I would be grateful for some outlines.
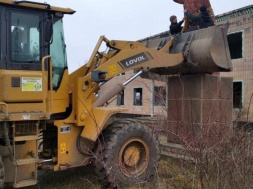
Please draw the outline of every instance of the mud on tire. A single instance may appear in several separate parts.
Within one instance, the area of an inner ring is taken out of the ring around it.
[[[108,187],[119,187],[131,185],[135,183],[144,183],[148,181],[154,177],[156,173],[159,159],[160,157],[159,144],[158,140],[156,136],[151,129],[144,125],[140,122],[134,120],[128,119],[130,120],[119,121],[115,122],[106,129],[101,136],[96,147],[95,152],[95,169],[97,174],[102,182],[103,186]]]

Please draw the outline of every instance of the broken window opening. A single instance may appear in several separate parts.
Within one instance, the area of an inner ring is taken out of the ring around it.
[[[243,32],[238,32],[234,33],[228,34],[227,39],[228,37],[228,43],[231,56],[231,59],[236,59],[243,58]]]
[[[238,81],[234,82],[233,83],[233,108],[240,108],[238,109],[242,108],[242,82]]]
[[[134,100],[133,98],[134,102],[133,100],[133,105],[138,106],[142,106],[143,102],[142,104],[142,97],[143,93],[142,92],[142,88],[134,88]]]

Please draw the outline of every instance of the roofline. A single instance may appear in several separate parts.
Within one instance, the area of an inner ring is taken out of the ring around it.
[[[41,3],[30,1],[22,1],[4,0],[0,0],[0,4],[4,4],[16,7],[25,7],[30,8],[37,9],[54,12],[60,12],[66,14],[74,14],[76,11],[70,8],[65,8],[53,6],[50,5],[45,3]]]
[[[216,22],[219,22],[227,20],[235,17],[242,16],[248,14],[253,13],[253,5],[248,5],[250,6],[247,6],[237,9],[230,11],[229,12],[218,15],[215,16]]]

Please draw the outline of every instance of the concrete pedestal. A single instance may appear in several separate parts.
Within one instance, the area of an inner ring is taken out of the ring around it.
[[[178,143],[182,142],[182,140],[199,135],[203,135],[202,130],[206,128],[205,134],[209,130],[211,131],[224,129],[228,131],[232,125],[233,95],[233,79],[217,76],[205,74],[199,74],[193,75],[171,77],[168,80],[168,141]]]

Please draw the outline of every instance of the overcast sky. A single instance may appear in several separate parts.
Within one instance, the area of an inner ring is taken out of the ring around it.
[[[168,30],[170,23],[168,18],[172,15],[176,15],[180,20],[183,16],[183,6],[174,2],[171,0],[106,0],[108,1],[100,0],[73,0],[69,1],[57,0],[47,0],[46,2],[52,5],[63,7],[68,7],[77,11],[74,15],[65,15],[64,20],[65,35],[67,47],[69,69],[71,73],[86,62],[89,58],[98,40],[99,36],[104,35],[109,39],[122,40],[130,40],[135,41]],[[216,15],[228,12],[232,10],[241,8],[253,4],[253,0],[210,0],[215,14]],[[42,0],[36,0],[39,2],[45,2]]]

